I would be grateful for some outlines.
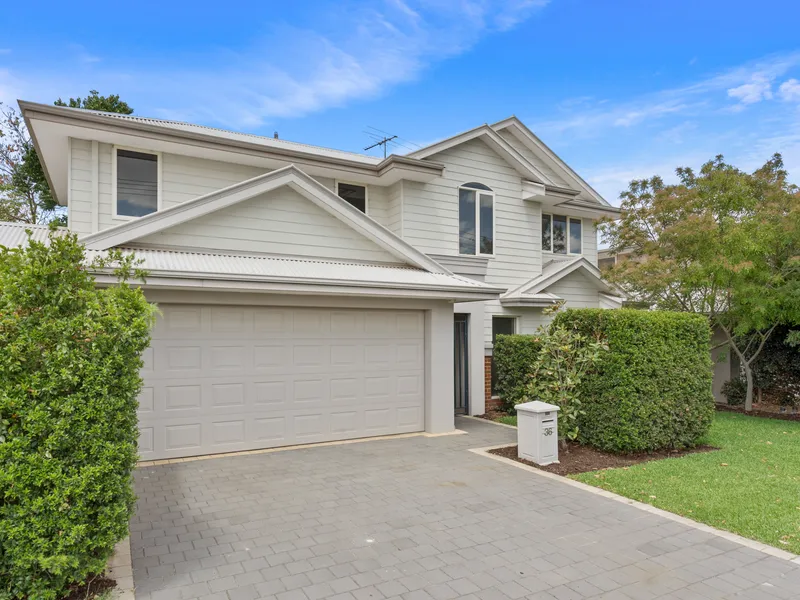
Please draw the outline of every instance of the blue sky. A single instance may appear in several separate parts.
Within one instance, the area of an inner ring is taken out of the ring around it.
[[[113,4],[97,11],[71,3],[14,2],[2,10],[6,26],[0,39],[0,101],[11,102],[18,98],[47,102],[97,89],[102,93],[119,93],[141,115],[176,119],[269,135],[278,130],[282,138],[357,151],[370,143],[369,127],[399,135],[406,146],[394,149],[399,153],[514,113],[613,203],[630,179],[658,174],[668,177],[677,165],[697,166],[720,152],[741,168],[754,169],[776,151],[782,152],[795,181],[800,181],[800,3],[795,1],[679,0],[514,0],[493,2],[477,0],[388,0],[324,2],[228,2],[208,4],[139,0],[126,11]]]

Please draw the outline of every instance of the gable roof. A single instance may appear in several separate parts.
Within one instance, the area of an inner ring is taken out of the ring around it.
[[[524,144],[534,153],[547,160],[553,168],[557,169],[566,180],[572,183],[572,187],[583,191],[603,206],[612,206],[608,202],[537,136],[519,119],[515,115],[493,124],[491,128],[496,131],[507,129],[513,130]]]
[[[404,262],[430,272],[450,274],[447,269],[394,234],[354,207],[292,164],[287,166],[171,207],[80,238],[89,250],[104,250],[133,243],[138,239],[212,213],[284,186],[289,187],[385,250]]]
[[[480,139],[507,161],[521,174],[539,183],[553,186],[554,182],[543,172],[524,157],[487,124],[483,125],[448,138],[407,154],[408,158],[424,159],[472,140]]]
[[[601,271],[583,256],[579,256],[568,260],[552,259],[543,265],[542,273],[519,286],[508,291],[500,297],[501,304],[508,306],[548,306],[563,299],[546,291],[549,287],[573,273],[577,271],[584,273],[595,286],[599,292],[610,296],[625,297],[623,292],[602,278]]]

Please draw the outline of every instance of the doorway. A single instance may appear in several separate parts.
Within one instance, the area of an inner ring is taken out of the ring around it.
[[[454,362],[455,386],[454,409],[456,414],[467,414],[469,406],[469,314],[454,314]]]

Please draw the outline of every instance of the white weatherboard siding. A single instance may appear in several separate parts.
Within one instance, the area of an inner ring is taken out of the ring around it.
[[[92,143],[87,140],[71,139],[70,186],[69,194],[70,200],[69,209],[70,228],[79,235],[92,234],[92,210],[93,188],[92,157]]]
[[[290,188],[284,187],[227,208],[137,240],[139,243],[207,249],[342,259],[391,263],[399,262],[396,257]]]
[[[387,222],[386,225],[389,230],[401,237],[403,236],[402,221],[403,195],[403,190],[405,183],[402,179],[388,188]]]
[[[145,460],[187,456],[420,431],[425,430],[425,311],[361,310],[267,306],[162,304],[151,347],[146,351],[139,411],[140,457]]]
[[[404,182],[403,213],[403,235],[406,240],[427,253],[435,254],[458,255],[458,186],[468,182],[478,182],[489,186],[495,193],[495,256],[488,261],[485,283],[511,288],[519,285],[541,273],[542,258],[541,247],[541,206],[537,203],[521,201],[521,177],[507,162],[480,140],[474,140],[435,155],[430,159],[445,165],[445,176],[427,184]],[[491,344],[491,316],[495,314],[512,314],[497,301],[487,301],[485,305],[484,340],[487,346]]]
[[[513,147],[518,152],[552,181],[555,185],[563,187],[569,187],[569,184],[551,167],[550,163],[533,152],[518,138],[509,129],[503,129],[498,134]]]
[[[580,271],[574,271],[547,288],[546,291],[566,300],[568,308],[598,308],[600,304],[599,292],[593,283],[586,274]]]

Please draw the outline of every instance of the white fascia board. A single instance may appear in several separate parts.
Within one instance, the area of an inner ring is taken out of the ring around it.
[[[522,298],[543,292],[550,286],[577,270],[581,269],[591,276],[592,280],[600,291],[604,291],[608,293],[614,293],[616,290],[607,282],[602,279],[602,275],[598,268],[593,265],[583,257],[579,257],[571,261],[564,261],[562,266],[557,270],[545,276],[541,276],[534,278],[528,282],[505,294],[501,298],[501,302],[506,299],[511,299]]]
[[[501,290],[488,287],[476,290],[454,287],[423,287],[395,286],[361,282],[283,280],[255,280],[251,278],[238,278],[230,275],[215,277],[211,274],[170,272],[156,273],[150,272],[143,283],[130,282],[147,289],[203,290],[314,295],[358,296],[407,298],[412,299],[440,299],[464,302],[475,301],[496,300]],[[101,285],[117,284],[117,277],[104,270],[95,275],[96,282]]]
[[[409,244],[348,203],[293,165],[282,168],[157,212],[81,238],[81,242],[89,249],[104,250],[129,243],[138,239],[217,211],[284,186],[288,186],[403,261],[430,272],[452,274],[449,270]]]
[[[473,129],[435,143],[406,155],[408,158],[424,159],[462,144],[475,139],[480,139],[506,160],[522,175],[533,179],[540,183],[553,184],[547,177],[525,158],[521,155],[489,126],[485,124]]]
[[[564,161],[537,136],[520,120],[513,116],[491,125],[491,128],[496,131],[512,127],[521,135],[517,136],[527,145],[532,152],[542,153],[552,161],[567,178],[572,180],[594,198],[602,205],[607,206],[612,206]]]

